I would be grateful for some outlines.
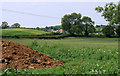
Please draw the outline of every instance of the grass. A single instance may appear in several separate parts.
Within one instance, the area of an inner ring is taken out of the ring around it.
[[[67,38],[65,39],[55,40],[33,39],[4,39],[6,40],[13,41],[22,44],[26,45],[45,54],[47,54],[51,56],[51,57],[61,61],[65,62],[65,65],[57,67],[56,67],[49,69],[43,69],[45,68],[40,69],[36,69],[26,70],[28,69],[18,70],[22,73],[26,73],[39,74],[37,73],[44,74],[118,74],[118,39],[116,38]]]
[[[48,34],[50,32],[41,31],[41,30],[27,29],[17,28],[14,28],[10,29],[2,29],[2,35],[5,36],[9,36],[22,35],[37,35],[44,34]]]

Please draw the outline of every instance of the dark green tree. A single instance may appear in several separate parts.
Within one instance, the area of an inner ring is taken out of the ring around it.
[[[120,38],[120,25],[119,25],[116,30],[116,32]]]
[[[118,16],[120,18],[118,15],[119,15],[118,12],[119,5],[117,5],[112,2],[111,3],[107,3],[104,7],[101,7],[99,6],[94,9],[99,13],[102,13],[101,17],[102,16],[103,16],[105,20],[109,22],[109,25],[114,25],[118,24]]]
[[[92,25],[91,25],[88,30],[90,34],[91,33],[95,33],[96,30],[94,26]]]
[[[82,34],[83,29],[84,31],[82,24],[80,25],[75,25],[75,29],[74,29],[76,34]]]
[[[118,17],[119,27],[120,25],[120,2],[119,0],[118,7]]]
[[[40,28],[38,27],[35,28],[38,30],[40,30]]]
[[[47,26],[44,28],[49,29]]]
[[[94,26],[94,21],[91,21],[93,20],[89,17],[85,16],[82,18],[82,23],[84,26],[85,36],[88,36],[91,31],[93,33],[95,29],[92,27],[94,27],[93,24]]]
[[[10,27],[15,28],[20,28],[20,24],[19,23],[15,23]]]
[[[75,34],[72,35],[77,34],[79,34],[77,35],[82,34],[83,28],[82,29],[81,25],[75,25],[71,27],[70,31]]]
[[[76,14],[78,13],[71,13],[73,14],[68,14],[64,15],[64,16],[61,21],[62,26],[63,30],[67,31],[68,32],[72,35],[73,35],[77,32],[75,31],[76,29],[75,30],[76,25],[79,26],[77,25],[81,26],[82,25],[81,14],[80,13]],[[80,28],[79,30],[81,30]]]
[[[7,22],[5,20],[3,23],[2,21],[1,28],[4,29],[5,29],[9,27]]]
[[[102,31],[107,37],[110,37],[115,34],[114,31],[114,27],[110,25],[108,25],[106,26],[102,29]]]
[[[118,9],[118,19],[119,25],[116,30],[116,32],[120,38],[120,2],[119,0]]]
[[[55,27],[51,26],[50,29],[53,29]]]

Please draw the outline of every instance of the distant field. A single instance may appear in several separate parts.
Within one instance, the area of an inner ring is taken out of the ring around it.
[[[41,30],[27,29],[17,28],[13,28],[15,29],[2,29],[2,35],[5,36],[9,36],[22,35],[37,35],[44,34],[48,34],[50,32],[41,31]]]
[[[61,39],[57,40],[49,39],[43,40],[45,39],[6,39],[8,38],[4,39],[7,40],[15,42],[26,45],[32,48],[45,54],[47,54],[51,56],[51,57],[62,61],[66,63],[65,64],[64,66],[55,67],[50,69],[43,69],[45,68],[40,69],[22,70],[21,69],[21,73],[28,72],[28,73],[39,74],[39,73],[42,74],[113,74],[118,73],[118,38],[74,38],[73,37],[69,38]]]

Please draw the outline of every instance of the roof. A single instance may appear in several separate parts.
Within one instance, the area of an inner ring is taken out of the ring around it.
[[[61,29],[57,31],[61,32],[64,31],[62,30],[64,29]]]

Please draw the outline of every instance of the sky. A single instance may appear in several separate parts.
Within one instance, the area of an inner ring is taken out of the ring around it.
[[[0,9],[5,9],[2,12],[2,20],[0,20],[0,22],[5,21],[7,21],[9,25],[11,25],[17,22],[18,23],[20,23],[22,27],[33,27],[31,28],[37,27],[41,27],[52,26],[61,24],[61,18],[66,14],[70,14],[74,12],[79,13],[81,13],[83,18],[83,16],[88,16],[92,18],[93,21],[95,21],[95,25],[100,24],[107,24],[108,22],[107,23],[103,17],[101,17],[101,14],[96,12],[95,9],[95,7],[99,6],[103,6],[108,2],[2,2],[2,7]],[[10,10],[14,11],[12,12],[8,11]],[[17,13],[14,12],[18,11],[17,12]]]

